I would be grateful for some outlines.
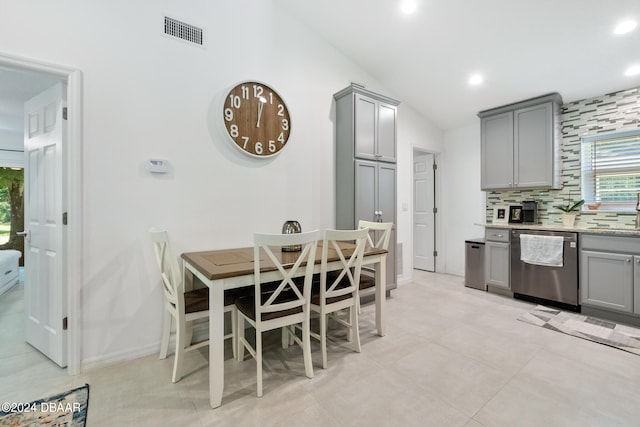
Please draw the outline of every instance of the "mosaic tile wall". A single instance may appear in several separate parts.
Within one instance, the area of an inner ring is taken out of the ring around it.
[[[553,225],[562,225],[561,212],[552,206],[567,205],[571,201],[581,200],[580,165],[580,149],[581,137],[588,134],[604,133],[619,130],[640,128],[640,87],[583,100],[564,104],[561,111],[561,161],[563,188],[559,190],[519,190],[495,191],[486,193],[486,220],[491,223],[493,216],[493,207],[497,205],[520,205],[523,200],[538,200],[538,216],[540,224]],[[626,212],[584,211],[577,214],[576,227],[596,226],[631,227],[635,225],[635,212]]]

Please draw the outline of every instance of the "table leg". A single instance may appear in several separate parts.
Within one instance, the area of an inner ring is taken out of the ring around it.
[[[385,313],[386,297],[386,255],[383,255],[378,263],[376,263],[375,272],[375,289],[376,297],[375,295],[376,311],[376,325],[379,336],[384,336],[386,333],[386,326],[384,317]]]
[[[209,292],[209,372],[210,406],[215,409],[221,405],[224,382],[224,285],[215,281],[206,283],[210,287]]]

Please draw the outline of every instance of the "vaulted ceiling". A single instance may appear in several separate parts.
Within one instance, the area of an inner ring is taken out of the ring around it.
[[[552,92],[559,92],[565,102],[583,99],[633,87],[640,86],[640,75],[624,76],[625,70],[634,65],[640,66],[640,27],[625,35],[614,35],[614,26],[626,19],[634,19],[640,23],[640,0],[416,0],[417,10],[409,16],[400,11],[401,0],[275,0],[283,7],[363,68],[393,93],[389,94],[409,104],[444,131],[474,123],[478,111],[499,106]],[[484,83],[471,87],[467,81],[474,72],[484,75]]]
[[[552,92],[559,92],[566,103],[640,85],[640,75],[624,76],[625,70],[634,64],[640,66],[640,26],[626,35],[614,35],[613,28],[624,19],[640,20],[640,0],[416,0],[417,10],[409,16],[400,11],[401,0],[274,0],[336,48],[358,64],[392,92],[388,94],[410,105],[440,128],[446,130],[475,123],[479,111]],[[0,129],[22,128],[21,103],[51,84],[51,80],[40,76],[0,69]],[[476,86],[468,85],[468,78],[475,73],[483,74],[485,82]]]

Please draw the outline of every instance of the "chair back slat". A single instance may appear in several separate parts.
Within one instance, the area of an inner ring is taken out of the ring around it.
[[[149,232],[153,242],[156,259],[160,272],[163,284],[163,289],[164,295],[167,301],[174,305],[178,304],[178,300],[183,291],[183,284],[181,270],[177,260],[170,245],[167,232],[163,230],[159,230],[151,229]]]
[[[260,321],[263,313],[267,313],[294,309],[302,306],[303,311],[308,311],[315,256],[319,232],[315,230],[310,232],[290,234],[254,234],[254,269],[256,293],[255,297],[256,321]],[[264,302],[261,288],[266,272],[260,271],[266,267],[260,254],[266,254],[270,263],[266,265],[271,269],[275,266],[278,278],[274,281],[279,283],[269,295]],[[282,246],[294,246],[301,245],[302,249],[298,252],[287,252],[286,257],[281,257]],[[305,277],[302,292],[293,280],[297,277]],[[281,262],[283,258],[287,259],[286,263]]]
[[[369,229],[364,228],[357,230],[325,230],[321,263],[320,284],[320,296],[321,304],[326,303],[326,299],[351,294],[357,297],[364,250],[369,233]],[[337,253],[340,261],[341,268],[335,272],[337,273],[327,284],[328,276],[328,257],[330,248]],[[346,250],[339,244],[342,242],[355,242],[355,249],[351,250]]]
[[[380,231],[379,237],[374,244],[372,237],[370,233],[368,237],[368,242],[369,246],[374,248],[387,250],[391,234],[391,231],[393,227],[393,223],[389,222],[383,223],[360,220],[358,226],[359,229],[366,228],[373,232]]]

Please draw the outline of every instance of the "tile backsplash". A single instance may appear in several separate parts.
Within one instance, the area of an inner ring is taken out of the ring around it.
[[[620,130],[640,128],[640,88],[634,88],[587,99],[563,104],[561,111],[561,172],[563,187],[558,190],[511,190],[486,192],[486,222],[492,222],[494,206],[521,205],[524,200],[534,200],[538,202],[538,223],[549,225],[560,225],[562,212],[552,206],[565,205],[581,199],[581,168],[580,159],[581,137],[586,135],[609,132]],[[635,223],[635,212],[584,211],[577,214],[576,226],[594,226],[633,227]]]

